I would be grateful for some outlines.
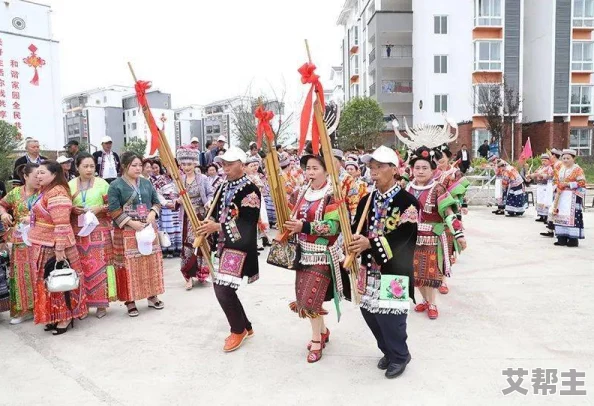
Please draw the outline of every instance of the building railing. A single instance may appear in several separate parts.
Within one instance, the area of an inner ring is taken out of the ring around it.
[[[376,84],[374,83],[369,86],[369,95],[370,97],[375,95],[376,93]]]
[[[384,94],[409,93],[413,93],[413,82],[410,80],[382,80],[382,87],[381,92]]]
[[[382,48],[382,55],[381,55],[383,59],[391,59],[412,58],[413,56],[412,45],[383,45]]]
[[[574,28],[589,28],[594,27],[594,17],[575,17],[573,18],[573,22],[572,24]]]
[[[376,51],[374,47],[370,52],[369,55],[369,63],[371,63],[375,61],[376,55]]]

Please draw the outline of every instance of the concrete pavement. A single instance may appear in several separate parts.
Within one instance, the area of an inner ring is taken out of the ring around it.
[[[310,325],[289,312],[288,304],[294,297],[294,273],[265,265],[265,254],[261,256],[261,279],[253,285],[241,287],[239,293],[257,334],[235,353],[224,354],[221,349],[229,327],[209,285],[185,292],[177,258],[166,260],[164,310],[156,311],[139,302],[140,317],[130,320],[122,303],[113,304],[104,320],[90,316],[65,335],[55,338],[30,322],[10,327],[7,313],[0,314],[0,405],[301,405],[305,404],[362,405],[394,404],[405,405],[549,404],[586,405],[594,400],[594,304],[594,211],[585,213],[586,239],[578,249],[552,246],[553,240],[539,237],[543,224],[533,222],[533,207],[524,218],[495,217],[487,208],[472,208],[465,221],[469,247],[458,263],[449,282],[450,295],[438,297],[439,319],[431,322],[425,314],[410,313],[408,320],[409,345],[413,359],[402,377],[388,381],[375,366],[381,355],[358,310],[351,303],[343,303],[343,318],[338,325],[334,312],[327,318],[332,337],[320,363],[309,365],[305,359]],[[529,391],[526,396],[515,393],[505,396],[500,392],[508,386],[502,370],[509,368],[529,370],[540,367],[565,371],[571,368],[586,372],[585,386],[589,396],[559,396],[564,378],[558,377],[555,395],[534,395],[529,374],[521,385]]]

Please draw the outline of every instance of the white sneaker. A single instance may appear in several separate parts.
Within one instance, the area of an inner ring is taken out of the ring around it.
[[[33,314],[29,313],[27,315],[15,318],[11,318],[10,323],[12,325],[17,325],[29,320],[33,319]]]

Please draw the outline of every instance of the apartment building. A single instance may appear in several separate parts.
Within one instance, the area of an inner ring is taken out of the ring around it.
[[[413,123],[413,0],[346,0],[337,23],[343,26],[345,34],[342,44],[343,89],[345,102],[356,97],[370,97],[377,100],[385,114],[387,129],[391,129],[389,115],[394,114],[401,120],[405,115],[409,123]]]
[[[169,144],[172,148],[176,148],[175,123],[175,116],[171,100],[171,95],[163,92],[157,89],[150,89],[146,95],[150,109],[156,121],[158,127],[163,130]],[[127,95],[122,99],[125,141],[135,138],[151,140],[150,130],[142,112],[138,104],[137,95],[135,93]]]
[[[249,98],[240,96],[232,98],[213,102],[204,106],[203,117],[203,126],[204,142],[215,140],[222,135],[226,138],[228,144],[232,144],[232,136],[235,131],[235,112],[243,106],[252,106]]]
[[[344,85],[343,68],[342,66],[332,66],[328,82],[324,82],[324,92],[325,100],[330,101],[341,104],[344,104],[344,92],[343,87]]]
[[[175,131],[176,147],[189,144],[193,137],[197,137],[200,142],[200,147],[203,148],[205,144],[203,129],[203,122],[202,118],[203,114],[203,108],[200,106],[191,105],[176,109],[174,110],[175,123]]]
[[[525,23],[524,110],[526,124],[524,128],[524,138],[530,136],[533,148],[540,152],[550,146],[575,148],[580,155],[593,155],[592,106],[592,98],[594,62],[594,40],[591,35],[594,28],[594,0],[553,0],[547,1],[525,0],[526,9],[530,11],[530,16],[526,15]]]
[[[65,97],[62,102],[64,130],[64,138],[58,148],[70,140],[75,140],[88,145],[91,152],[101,149],[101,137],[108,136],[112,137],[114,150],[121,151],[125,144],[124,110],[122,104],[123,97],[134,91],[132,87],[122,86],[109,86],[94,89],[70,95]]]

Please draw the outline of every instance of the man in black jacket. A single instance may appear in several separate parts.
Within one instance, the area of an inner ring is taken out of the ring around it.
[[[414,280],[413,261],[417,235],[417,227],[419,204],[414,196],[400,188],[397,178],[399,171],[399,160],[395,152],[389,148],[381,145],[373,154],[362,157],[362,161],[368,164],[377,189],[359,201],[353,225],[354,233],[361,218],[365,219],[362,234],[353,234],[353,241],[349,246],[349,252],[362,255],[357,290],[362,295],[360,304],[362,315],[375,337],[379,348],[384,355],[377,365],[380,370],[385,370],[386,378],[394,378],[402,374],[411,359],[407,344],[407,315],[410,309],[410,299],[414,300]],[[364,209],[369,198],[373,199],[368,212],[364,215]]]
[[[470,166],[471,162],[470,152],[467,149],[467,148],[466,144],[462,144],[460,152],[459,150],[456,157],[457,162],[459,159],[460,163],[459,167],[462,173],[466,173]]]
[[[485,140],[484,142],[478,149],[479,156],[486,159],[488,158],[489,148],[489,144],[488,140]]]
[[[118,177],[120,172],[120,159],[117,153],[112,151],[112,139],[108,136],[104,136],[101,141],[102,149],[101,151],[96,151],[93,155],[96,167],[96,175],[110,183]]]
[[[25,155],[17,159],[15,162],[12,181],[14,185],[21,185],[22,183],[20,178],[18,172],[19,167],[28,163],[31,162],[39,164],[48,159],[40,154],[40,148],[39,141],[32,138],[28,138],[25,143],[25,147],[26,151]]]

